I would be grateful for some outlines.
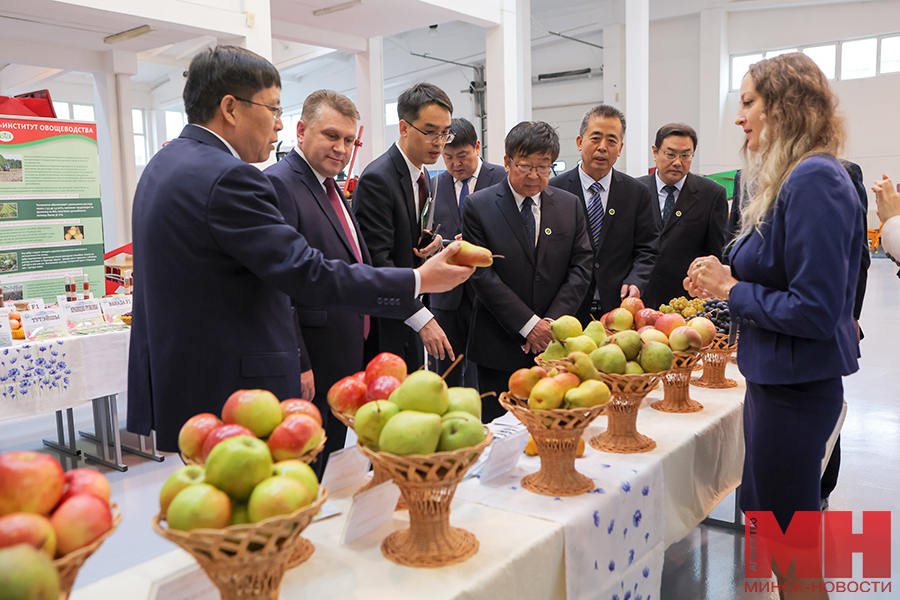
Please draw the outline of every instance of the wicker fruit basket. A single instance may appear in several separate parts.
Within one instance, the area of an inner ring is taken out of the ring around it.
[[[703,410],[702,404],[690,398],[689,389],[692,371],[706,348],[692,352],[673,352],[674,361],[671,368],[663,379],[664,399],[653,403],[651,407],[662,412],[677,413],[691,413]]]
[[[515,415],[526,427],[534,439],[541,462],[540,470],[522,478],[521,483],[522,487],[534,493],[551,496],[570,496],[579,495],[594,489],[595,485],[591,479],[578,472],[575,468],[575,461],[578,442],[587,426],[598,416],[604,412],[606,405],[600,405],[589,408],[569,410],[564,409],[542,410],[532,410],[528,408],[527,401],[505,392],[500,395],[500,405]]]
[[[369,482],[356,491],[354,495],[356,495],[373,488],[380,484],[391,480],[391,475],[378,464],[373,461],[373,475]],[[354,420],[353,416],[337,411],[333,407],[331,412],[349,428],[353,430]],[[406,505],[404,500],[401,496],[397,506],[398,510],[406,509]]]
[[[251,598],[262,600],[278,600],[280,586],[285,570],[296,566],[311,556],[314,550],[313,544],[301,536],[328,497],[328,490],[321,487],[314,503],[287,515],[273,517],[254,524],[236,525],[220,529],[199,529],[188,532],[173,530],[163,525],[166,517],[161,513],[153,518],[152,525],[156,532],[192,555],[219,591],[223,600],[231,600]]]
[[[714,340],[710,346],[702,352],[703,372],[701,376],[690,381],[691,384],[701,387],[715,389],[726,389],[738,386],[737,381],[725,377],[725,370],[731,356],[737,349],[737,340],[734,344],[728,345],[728,334],[716,334]]]
[[[485,439],[476,446],[448,452],[437,452],[432,454],[401,456],[371,450],[358,443],[360,451],[390,476],[398,487],[409,508],[410,528],[396,531],[385,538],[381,545],[383,556],[398,564],[416,567],[440,567],[463,562],[478,552],[479,544],[477,538],[470,532],[451,526],[449,522],[450,505],[458,485],[468,470],[491,442],[492,434],[487,430]]]
[[[111,508],[113,520],[111,528],[99,538],[89,545],[69,553],[53,561],[58,573],[60,581],[60,600],[68,599],[79,571],[89,557],[93,555],[104,541],[115,532],[121,521],[122,517],[117,504],[112,504]]]
[[[590,445],[597,450],[616,453],[640,453],[650,451],[656,447],[656,442],[647,436],[639,433],[636,428],[636,421],[641,402],[646,396],[669,371],[663,371],[656,373],[625,375],[600,373],[601,380],[607,384],[611,391],[611,397],[606,406],[606,414],[608,418],[607,430],[589,440]]]

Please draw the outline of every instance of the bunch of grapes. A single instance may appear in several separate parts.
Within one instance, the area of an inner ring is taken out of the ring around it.
[[[659,309],[661,313],[672,313],[677,312],[687,319],[695,315],[703,310],[703,301],[697,298],[689,299],[683,296],[671,300],[668,304],[661,305]]]
[[[703,316],[707,318],[713,323],[716,328],[717,333],[725,334],[726,335],[730,334],[730,315],[727,300],[712,298],[703,302],[702,310],[691,317]]]

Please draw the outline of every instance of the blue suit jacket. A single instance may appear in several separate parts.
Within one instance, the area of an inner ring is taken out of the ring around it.
[[[731,289],[729,306],[732,322],[739,322],[738,365],[748,381],[760,384],[785,384],[800,383],[847,375],[857,371],[858,341],[853,319],[854,302],[863,245],[860,223],[862,207],[846,171],[838,160],[825,154],[817,154],[804,160],[786,180],[764,224],[756,231],[738,240],[731,253],[732,273],[739,282]]]
[[[411,311],[416,278],[410,270],[378,269],[326,260],[292,227],[286,224],[276,206],[276,195],[267,177],[257,168],[234,157],[213,133],[189,124],[179,138],[162,148],[149,162],[136,189],[133,211],[133,237],[135,290],[129,361],[128,430],[145,435],[155,428],[160,450],[176,451],[179,429],[188,418],[203,411],[218,414],[229,395],[239,389],[267,388],[281,399],[300,395],[300,365],[289,295],[306,307],[327,306],[355,313],[364,312],[399,317]]]
[[[438,177],[435,195],[435,223],[440,223],[442,227],[440,233],[444,239],[451,240],[458,234],[462,233],[462,222],[455,190],[455,180],[449,172],[445,171]],[[430,295],[431,307],[438,310],[453,311],[459,307],[466,287],[471,287],[472,283],[468,282],[448,292]],[[492,186],[505,180],[506,174],[503,167],[483,161],[475,187],[470,194]],[[470,296],[475,296],[473,291]]]

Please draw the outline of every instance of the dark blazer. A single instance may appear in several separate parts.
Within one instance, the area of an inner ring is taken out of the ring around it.
[[[596,286],[599,291],[602,312],[607,312],[621,305],[620,291],[623,284],[634,285],[644,292],[657,259],[659,227],[654,217],[649,190],[632,177],[613,169],[607,205],[599,242],[594,248],[593,281],[576,316],[584,322],[589,320],[589,310]],[[586,221],[587,208],[577,166],[571,170],[550,180],[550,185],[574,194],[580,201]]]
[[[369,250],[373,265],[377,267],[418,267],[422,261],[412,252],[419,239],[419,229],[409,170],[402,154],[396,144],[392,144],[388,150],[368,165],[361,174],[352,197],[352,204],[359,226]],[[380,351],[391,351],[401,356],[410,357],[405,349],[410,344],[417,344],[417,336],[403,321],[384,319],[373,320],[374,340]],[[430,196],[433,192],[430,178],[426,170],[426,183]],[[417,309],[423,308],[422,302],[417,300]]]
[[[564,191],[548,187],[541,195],[541,218],[536,256],[526,238],[525,229],[509,184],[505,181],[469,196],[464,205],[463,236],[472,243],[489,248],[493,253],[506,257],[496,259],[491,267],[477,269],[473,279],[477,291],[469,348],[469,358],[479,365],[498,370],[512,370],[533,365],[534,355],[524,353],[520,347],[526,342],[519,331],[533,315],[543,318],[554,318],[573,313],[581,303],[589,287],[592,254],[586,226],[586,218],[579,199]]]
[[[849,177],[838,160],[823,154],[816,154],[802,161],[783,184],[775,204],[760,229],[739,239],[731,254],[733,275],[739,282],[731,289],[729,305],[732,322],[739,322],[738,363],[747,380],[759,384],[794,384],[847,375],[856,371],[859,346],[853,319],[853,312],[864,236],[860,226],[863,211]]]
[[[353,313],[367,312],[398,318],[411,312],[415,285],[413,272],[326,261],[294,228],[286,224],[276,206],[276,195],[268,178],[257,168],[234,157],[213,133],[191,125],[150,160],[136,189],[133,208],[134,298],[129,362],[128,431],[146,435],[156,429],[159,449],[175,452],[180,428],[189,417],[202,412],[219,413],[229,395],[239,389],[267,388],[281,399],[300,396],[300,364],[289,295],[305,307],[327,306]]]
[[[659,244],[659,255],[642,298],[646,306],[656,309],[673,298],[687,295],[682,284],[692,261],[698,257],[711,255],[720,258],[725,241],[728,211],[725,187],[711,180],[688,173],[674,206],[672,214],[664,225],[659,207],[656,174],[651,174],[637,179],[650,190],[653,213],[660,231]]]
[[[450,172],[446,171],[438,175],[435,196],[435,223],[440,223],[442,227],[440,233],[444,239],[453,239],[457,234],[462,233],[462,220],[458,207],[455,189],[455,181]],[[471,283],[467,282],[464,286],[459,286],[448,292],[430,295],[431,307],[435,309],[448,311],[456,310],[459,306],[464,294],[464,289],[471,288]],[[504,167],[483,161],[475,187],[470,194],[492,186],[506,180],[506,173]]]

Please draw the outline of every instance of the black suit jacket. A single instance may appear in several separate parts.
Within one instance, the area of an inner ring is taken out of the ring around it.
[[[491,267],[477,269],[472,279],[477,292],[469,344],[469,358],[477,364],[493,369],[509,371],[533,365],[534,355],[524,353],[520,347],[526,342],[519,332],[532,316],[555,318],[576,312],[589,287],[592,254],[586,226],[586,218],[578,199],[566,192],[548,187],[541,195],[541,217],[536,255],[526,238],[525,229],[509,184],[505,181],[469,196],[464,205],[463,237],[473,243],[482,246],[505,257],[496,259]]]
[[[398,317],[411,312],[415,285],[411,270],[380,269],[325,260],[293,227],[287,225],[276,207],[276,195],[268,178],[257,168],[236,158],[212,132],[191,125],[150,160],[136,189],[133,208],[134,298],[129,362],[128,431],[146,435],[155,429],[160,450],[176,451],[179,430],[188,418],[204,411],[219,414],[229,395],[239,389],[268,389],[281,399],[300,395],[300,364],[289,295],[305,307],[327,306],[354,313],[366,312]]]
[[[589,320],[588,313],[594,294],[594,285],[599,291],[601,311],[605,313],[621,305],[620,291],[623,284],[634,285],[644,292],[658,255],[659,226],[654,216],[649,190],[635,179],[613,169],[607,205],[599,242],[594,248],[593,281],[578,312],[578,317],[584,322]],[[571,170],[550,180],[550,185],[574,194],[580,201],[584,215],[587,220],[587,208],[577,166]]]
[[[442,227],[440,232],[443,238],[452,240],[457,234],[462,233],[462,222],[455,191],[455,181],[450,172],[446,171],[438,175],[435,196],[435,223],[440,223]],[[435,309],[450,311],[458,309],[464,294],[464,290],[469,288],[470,293],[472,283],[468,282],[464,285],[459,286],[448,292],[430,295],[430,306]],[[496,165],[483,161],[475,187],[470,194],[492,186],[506,180],[505,170],[502,166]],[[469,297],[475,296],[472,292]]]
[[[657,309],[674,298],[686,295],[683,285],[683,280],[692,261],[699,256],[721,256],[725,240],[728,217],[728,208],[725,188],[714,181],[688,173],[674,206],[672,214],[664,225],[659,207],[656,174],[651,174],[637,179],[650,190],[654,216],[661,231],[659,241],[659,255],[646,289],[642,295],[645,306]]]

